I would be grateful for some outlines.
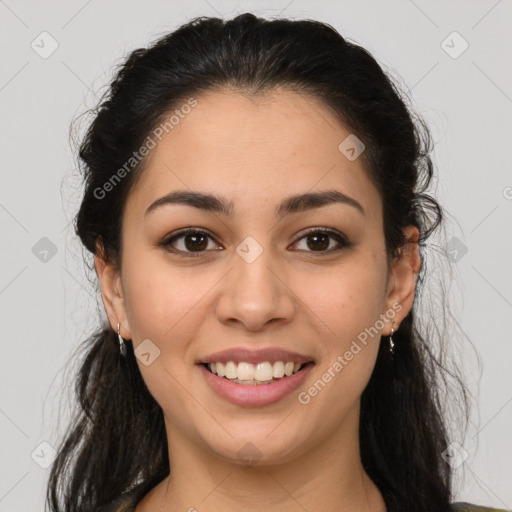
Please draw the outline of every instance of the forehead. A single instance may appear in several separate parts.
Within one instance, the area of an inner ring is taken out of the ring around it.
[[[235,202],[235,214],[245,206],[253,208],[269,203],[274,206],[284,196],[324,189],[336,189],[357,199],[371,215],[371,209],[379,209],[380,199],[377,191],[368,177],[362,157],[350,161],[338,147],[352,133],[314,96],[279,89],[260,97],[249,97],[233,91],[222,90],[202,94],[196,98],[197,104],[174,118],[174,124],[163,133],[150,153],[140,179],[128,198],[129,208],[142,209],[159,197],[175,189],[188,189],[204,192],[220,192]],[[181,110],[178,104],[174,110]]]

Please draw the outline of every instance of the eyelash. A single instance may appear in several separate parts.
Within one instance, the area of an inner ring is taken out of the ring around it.
[[[209,232],[200,228],[185,228],[179,231],[157,244],[166,250],[181,257],[188,258],[193,258],[202,256],[207,250],[196,252],[189,252],[176,249],[171,246],[172,242],[189,234],[201,234],[205,235],[217,243]],[[322,256],[350,248],[353,244],[341,233],[330,229],[320,228],[311,228],[298,239],[294,244],[312,234],[324,234],[329,236],[339,244],[339,247],[333,249],[333,248],[323,251],[305,251]]]

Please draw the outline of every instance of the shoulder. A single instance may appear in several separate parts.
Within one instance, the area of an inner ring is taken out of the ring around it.
[[[504,509],[496,509],[469,503],[465,502],[458,502],[452,504],[452,511],[455,512],[508,512]]]

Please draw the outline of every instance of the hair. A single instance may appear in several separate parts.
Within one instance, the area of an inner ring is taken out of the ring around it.
[[[362,465],[381,492],[389,510],[424,512],[449,510],[451,495],[451,471],[442,454],[449,444],[447,422],[443,412],[446,376],[441,353],[434,355],[434,340],[440,329],[421,324],[417,309],[418,296],[423,292],[426,267],[425,242],[444,220],[443,208],[428,192],[434,173],[430,155],[433,141],[425,122],[408,107],[403,93],[367,50],[343,38],[332,26],[314,20],[263,19],[247,12],[227,21],[209,17],[198,17],[154,41],[149,47],[133,50],[119,68],[97,107],[79,148],[79,164],[86,183],[74,229],[85,247],[93,256],[99,249],[107,260],[121,268],[123,207],[128,194],[144,170],[145,157],[109,190],[106,201],[97,192],[122,168],[169,112],[202,93],[226,89],[255,97],[283,88],[318,99],[365,144],[364,159],[366,168],[382,199],[387,262],[400,257],[405,241],[402,228],[411,224],[419,228],[422,263],[416,286],[415,304],[392,337],[395,343],[393,360],[388,352],[388,338],[382,336],[374,371],[362,395],[359,434]],[[117,336],[109,326],[103,326],[84,342],[85,357],[74,388],[79,410],[61,444],[50,474],[46,499],[51,511],[91,512],[141,484],[148,490],[166,477],[170,471],[163,412],[143,382],[130,341],[126,358],[120,358]]]

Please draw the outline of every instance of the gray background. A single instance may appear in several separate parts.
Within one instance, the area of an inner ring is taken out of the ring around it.
[[[69,124],[76,115],[93,106],[111,75],[111,68],[128,52],[197,15],[231,16],[248,10],[261,15],[316,19],[330,23],[346,37],[366,47],[388,71],[399,75],[412,97],[415,109],[426,118],[436,141],[435,161],[439,178],[436,193],[451,215],[444,247],[454,260],[453,316],[464,332],[456,351],[462,359],[470,392],[480,410],[474,410],[468,434],[452,437],[469,455],[456,467],[456,498],[503,508],[512,508],[512,401],[511,370],[512,285],[510,225],[512,206],[511,140],[512,85],[510,64],[512,1],[322,1],[288,0],[267,2],[206,0],[185,3],[83,0],[62,2],[0,0],[0,37],[2,52],[0,75],[1,182],[0,195],[1,254],[0,295],[2,357],[0,361],[0,511],[40,511],[54,446],[67,425],[72,388],[61,389],[76,369],[67,363],[72,351],[99,320],[95,285],[88,281],[79,246],[69,225],[78,204],[81,190],[68,137]],[[470,46],[461,54],[463,40],[450,34],[456,30]],[[54,40],[59,47],[44,59]],[[44,30],[52,36],[39,36]]]

